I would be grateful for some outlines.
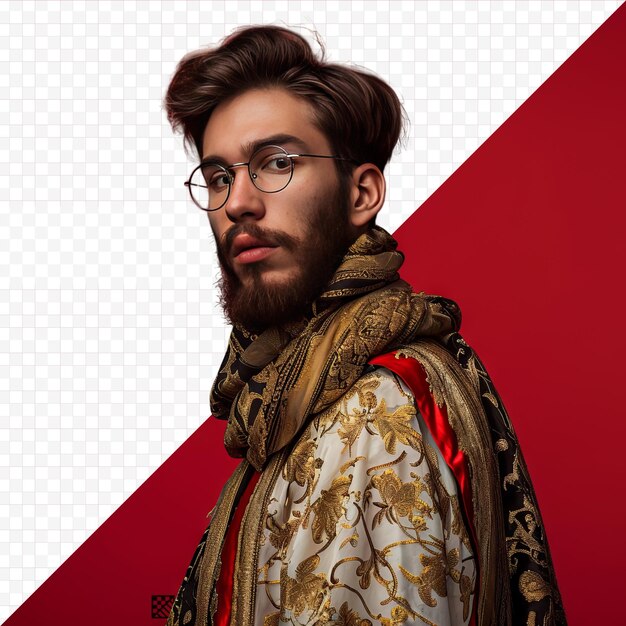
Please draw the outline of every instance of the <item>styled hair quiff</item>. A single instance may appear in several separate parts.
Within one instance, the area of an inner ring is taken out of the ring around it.
[[[316,113],[314,122],[329,141],[335,154],[353,159],[360,163],[373,163],[383,171],[401,134],[405,134],[408,117],[394,90],[378,76],[347,66],[325,62],[325,48],[317,36],[322,55],[317,58],[308,42],[300,35],[285,28],[273,25],[242,27],[224,39],[217,48],[204,48],[188,53],[179,61],[163,101],[168,120],[174,132],[182,129],[186,154],[202,159],[202,138],[208,119],[217,105],[251,88],[281,87],[307,101]],[[347,174],[353,169],[349,162],[335,161],[340,173]]]

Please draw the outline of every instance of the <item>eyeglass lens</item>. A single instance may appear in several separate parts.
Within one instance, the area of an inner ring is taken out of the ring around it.
[[[270,193],[282,190],[290,181],[293,170],[293,162],[284,149],[276,146],[267,146],[259,150],[252,155],[249,166],[250,176],[254,184],[259,190]],[[223,166],[213,163],[209,163],[193,172],[190,182],[190,189],[195,202],[205,210],[214,210],[221,207],[227,200],[232,182],[231,174]]]

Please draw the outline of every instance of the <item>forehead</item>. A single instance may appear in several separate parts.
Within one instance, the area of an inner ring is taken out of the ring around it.
[[[314,111],[311,105],[302,98],[294,95],[282,88],[269,88],[267,89],[251,89],[222,103],[215,108],[206,125],[203,136],[203,160],[211,155],[227,162],[239,162],[249,157],[250,149],[253,145],[267,138],[282,135],[293,136],[297,141],[283,140],[280,144],[289,149],[300,151],[328,151],[330,147],[326,137],[315,124]]]

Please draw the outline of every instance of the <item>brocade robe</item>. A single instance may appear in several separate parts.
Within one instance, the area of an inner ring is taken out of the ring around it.
[[[214,416],[228,421],[224,442],[230,455],[244,459],[227,482],[175,599],[167,626],[209,626],[232,614],[232,626],[355,624],[474,624],[481,626],[563,626],[566,622],[545,532],[531,480],[508,414],[482,362],[459,333],[462,312],[455,302],[441,296],[416,292],[397,275],[404,259],[393,237],[375,225],[353,242],[327,286],[313,304],[309,316],[282,327],[268,328],[257,336],[242,327],[234,327],[223,362],[212,389],[211,406]],[[240,517],[240,532],[233,532]]]
[[[343,397],[312,420],[298,438],[270,497],[259,554],[254,613],[256,625],[368,624],[428,624],[441,626],[469,624],[477,573],[470,535],[463,518],[457,483],[432,436],[409,388],[396,374],[378,366],[365,373]]]

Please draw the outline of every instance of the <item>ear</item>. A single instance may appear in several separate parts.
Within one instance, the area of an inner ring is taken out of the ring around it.
[[[356,167],[352,174],[352,183],[350,189],[350,220],[353,226],[360,229],[368,224],[377,214],[383,206],[386,190],[386,184],[384,176],[378,167],[371,163],[366,163]]]

